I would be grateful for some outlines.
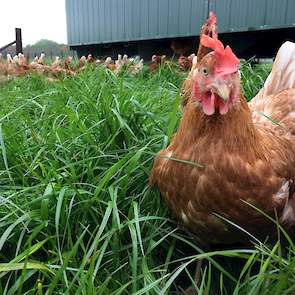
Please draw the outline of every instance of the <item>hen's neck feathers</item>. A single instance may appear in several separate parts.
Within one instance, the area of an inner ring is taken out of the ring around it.
[[[242,154],[249,154],[249,158],[265,157],[261,154],[263,149],[262,146],[261,137],[253,123],[250,110],[244,97],[240,94],[240,101],[225,115],[221,115],[217,113],[211,116],[205,115],[199,107],[194,102],[190,101],[184,110],[184,113],[178,130],[171,145],[178,144],[180,141],[182,146],[190,146],[202,139],[201,141],[205,147],[208,146],[222,143],[226,151],[230,152],[234,152],[238,151]]]

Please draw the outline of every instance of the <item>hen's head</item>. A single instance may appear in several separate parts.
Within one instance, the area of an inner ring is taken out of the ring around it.
[[[193,100],[197,101],[206,115],[212,115],[216,112],[219,112],[219,114],[224,115],[232,108],[239,99],[240,91],[240,79],[238,71],[239,65],[239,59],[235,56],[230,47],[224,47],[220,40],[218,40],[216,36],[211,37],[206,35],[202,35],[201,40],[202,45],[213,50],[213,51],[207,54],[196,67],[193,73],[193,85],[192,96]]]

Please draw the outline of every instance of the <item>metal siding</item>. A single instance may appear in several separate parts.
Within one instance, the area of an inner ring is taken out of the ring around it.
[[[109,0],[107,1],[105,1],[105,22],[106,20],[105,28],[106,40],[111,41],[112,41],[112,28],[111,23],[113,18],[112,16],[112,12],[111,1]]]
[[[116,40],[118,37],[118,8],[117,4],[118,4],[116,0],[109,0],[110,2],[111,9],[112,13],[111,24],[111,30],[112,40],[116,41]]]
[[[71,39],[71,43],[73,43],[76,38],[77,34],[77,19],[75,17],[75,2],[73,1],[69,1],[67,2],[71,2],[70,15],[69,24],[70,30],[70,34],[69,38]],[[69,40],[68,42],[70,42]]]
[[[281,1],[275,0],[268,0],[267,2],[266,25],[284,25],[286,20],[286,14],[287,4],[287,0],[279,0]]]
[[[287,10],[286,15],[286,23],[289,24],[295,24],[295,1],[293,0],[288,0]]]
[[[68,0],[67,0],[69,9],[65,11],[67,11],[68,27],[67,26],[68,43],[71,44],[76,40],[77,31],[75,25],[76,20],[74,16],[74,10],[75,12],[74,5],[74,1]]]
[[[190,30],[190,34],[194,35],[198,35],[201,27],[208,14],[207,7],[208,4],[207,1],[201,0],[192,0],[191,7],[191,12],[190,23],[191,25]]]
[[[91,40],[95,40],[96,39],[95,36],[94,14],[94,1],[90,0],[88,0],[89,16],[88,20],[89,26],[89,42],[91,42]]]
[[[132,6],[132,24],[133,34],[134,38],[138,38],[140,37],[141,25],[141,14],[140,7],[141,1],[133,1]]]
[[[209,6],[209,10],[212,11],[214,11],[217,15],[216,6],[216,1],[218,0],[208,0],[206,1],[207,7]],[[206,13],[208,9],[206,7]],[[208,1],[209,1],[209,5],[208,5]],[[219,24],[218,25],[219,27]]]
[[[218,20],[219,20],[218,25],[219,32],[221,33],[228,30],[230,26],[230,16],[231,4],[231,0],[227,0],[219,1],[221,0],[216,0],[215,5],[216,9],[215,9]]]
[[[93,22],[94,29],[94,33],[93,40],[100,40],[100,35],[99,18],[99,1],[93,1],[93,10],[94,24]]]
[[[65,7],[67,12],[68,12],[66,16],[67,35],[67,40],[70,45],[72,42],[72,27],[70,21],[72,18],[72,2],[67,0],[65,2]]]
[[[89,5],[89,0],[84,0],[83,3],[83,11],[87,11],[89,13],[85,14],[85,13],[81,15],[83,15],[83,19],[85,28],[85,38],[86,42],[90,42],[90,34],[89,17],[90,12]]]
[[[225,32],[243,30],[254,30],[258,29],[262,26],[280,27],[295,24],[295,0],[232,0],[66,0],[67,24],[67,28],[68,44],[75,45],[114,42],[160,38],[178,37],[198,35],[201,26],[208,14],[208,7],[216,12],[219,22],[219,32]]]
[[[168,34],[168,22],[169,14],[167,13],[169,5],[169,0],[159,0],[159,8],[158,12],[159,26],[159,33],[158,31],[159,36],[167,36]],[[163,11],[166,11],[166,13],[163,13]]]
[[[157,36],[159,35],[158,20],[159,19],[158,14],[158,10],[159,0],[147,0],[145,1],[149,2],[149,35],[152,36]]]
[[[248,2],[244,0],[231,0],[230,7],[230,17],[229,21],[228,26],[229,29],[233,29],[237,27],[246,27],[247,25],[247,10]]]
[[[125,38],[125,23],[124,16],[125,0],[121,0],[119,1],[117,0],[116,2],[118,13],[118,34],[116,39],[120,40],[124,40]]]
[[[82,28],[81,35],[83,39],[83,43],[89,42],[88,41],[88,32],[89,30],[88,25],[87,16],[89,12],[87,9],[87,0],[82,0],[84,1],[79,1],[80,13],[79,13],[82,25],[81,28]],[[87,11],[87,13],[83,13],[83,12]]]
[[[247,17],[246,26],[256,28],[265,25],[266,8],[266,4],[267,0],[258,0],[260,1],[254,0],[248,0],[247,3]]]
[[[190,17],[192,0],[182,0],[179,9],[179,21],[178,19],[179,25],[179,33],[183,35],[186,35],[190,33]]]
[[[83,1],[76,0],[76,5],[77,11],[76,9],[77,19],[77,25],[79,36],[79,40],[83,43],[85,42],[85,38],[84,31],[85,27],[83,21],[83,13],[81,13],[83,10]]]
[[[76,40],[75,41],[78,39],[79,41],[79,36],[78,19],[76,5],[76,0],[68,0],[72,2],[72,19],[70,20],[70,24],[72,28],[72,40]]]
[[[141,36],[142,38],[147,37],[149,37],[149,2],[146,0],[142,1],[141,2],[141,10],[140,8],[141,14]]]
[[[125,8],[124,12],[125,24],[125,37],[128,41],[132,39],[133,32],[132,31],[132,0],[125,0]]]
[[[99,0],[99,20],[100,36],[100,40],[104,40],[106,39],[105,28],[105,1],[103,0]]]
[[[75,22],[76,24],[76,20],[74,16],[75,10],[74,8],[75,2],[70,0],[66,0],[70,3],[68,3],[69,10],[65,10],[67,11],[67,15],[68,21],[69,24],[67,28],[68,42],[69,44],[73,44],[76,41],[77,37],[77,32]]]
[[[170,35],[174,36],[179,34],[179,24],[178,20],[179,6],[179,1],[177,0],[169,0],[169,7],[168,14],[169,12],[168,29],[168,36]]]

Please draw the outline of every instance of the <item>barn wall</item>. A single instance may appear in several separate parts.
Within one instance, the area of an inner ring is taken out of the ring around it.
[[[220,33],[243,31],[251,31],[280,28],[289,27],[295,27],[295,0],[210,0],[210,10],[216,11],[219,22],[219,29]]]
[[[207,12],[207,2],[203,0],[105,0],[66,0],[67,23],[68,43],[72,45],[95,44],[125,41],[170,38],[182,36],[190,36],[195,35],[206,16]]]
[[[69,45],[99,44],[140,40],[159,39],[193,36],[197,35],[200,27],[208,14],[208,9],[216,11],[219,21],[219,29],[220,33],[258,30],[274,28],[278,28],[295,25],[295,0],[209,0],[165,0],[66,0],[67,24],[68,41]]]

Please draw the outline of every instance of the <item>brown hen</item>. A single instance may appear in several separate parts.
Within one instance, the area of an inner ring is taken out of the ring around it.
[[[277,216],[279,222],[288,229],[293,229],[295,222],[295,202],[294,198],[295,162],[295,44],[290,42],[283,44],[274,63],[273,70],[266,82],[264,87],[249,105],[244,97],[238,70],[239,62],[229,47],[224,48],[216,35],[209,36],[203,35],[201,39],[201,46],[208,47],[208,53],[201,60],[194,64],[189,77],[189,82],[184,85],[186,93],[189,95],[178,130],[167,149],[160,151],[155,160],[150,179],[150,184],[159,187],[162,196],[176,218],[192,232],[197,235],[201,242],[207,245],[231,243],[248,240],[244,234],[219,216],[224,217],[258,238],[263,239],[276,234],[276,226],[247,202],[274,218]]]

